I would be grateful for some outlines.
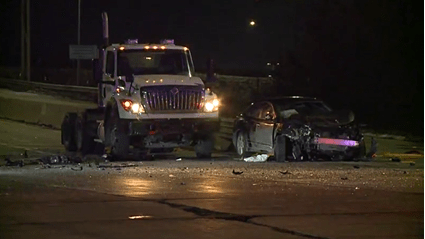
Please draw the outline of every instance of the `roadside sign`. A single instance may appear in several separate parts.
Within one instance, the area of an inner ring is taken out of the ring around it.
[[[98,57],[98,50],[96,45],[69,45],[69,58],[72,59],[97,59]]]

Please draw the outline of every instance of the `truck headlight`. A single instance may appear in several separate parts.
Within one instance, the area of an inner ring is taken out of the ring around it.
[[[133,103],[135,104],[132,104],[131,111],[132,109],[132,113],[139,113],[140,105],[137,103]]]
[[[205,111],[207,112],[211,112],[218,111],[220,103],[218,99],[212,99],[214,100],[207,101],[205,104]]]
[[[142,113],[146,112],[145,111],[143,106],[138,103],[133,103],[131,100],[127,99],[123,99],[125,100],[121,100],[121,103],[124,109],[124,110],[129,111],[135,114]]]

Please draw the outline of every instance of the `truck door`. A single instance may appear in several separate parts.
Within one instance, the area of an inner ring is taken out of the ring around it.
[[[106,52],[106,56],[103,61],[103,71],[102,78],[103,82],[105,82],[102,86],[102,91],[103,105],[106,105],[111,96],[115,93],[115,87],[114,80],[116,77],[116,52],[111,50],[110,50]]]

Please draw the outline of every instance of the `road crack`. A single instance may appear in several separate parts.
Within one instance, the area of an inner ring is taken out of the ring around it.
[[[182,210],[186,212],[189,212],[201,217],[209,219],[219,219],[223,220],[236,221],[253,225],[265,227],[284,234],[288,234],[302,237],[306,238],[321,239],[325,239],[325,237],[316,236],[301,232],[291,230],[254,222],[250,219],[261,217],[264,217],[260,215],[244,215],[214,211],[193,206],[189,206],[181,204],[173,203],[166,200],[158,200],[157,202],[161,204],[167,205],[173,208]]]

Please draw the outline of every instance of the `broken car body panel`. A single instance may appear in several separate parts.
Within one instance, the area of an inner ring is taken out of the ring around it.
[[[363,136],[354,121],[354,114],[350,111],[334,111],[322,101],[313,98],[303,97],[284,97],[266,100],[253,103],[235,122],[233,139],[237,149],[236,139],[238,134],[242,133],[246,135],[248,150],[250,152],[258,152],[273,153],[277,146],[276,142],[277,137],[285,137],[286,141],[285,149],[286,155],[285,160],[300,160],[324,158],[332,160],[351,159],[364,156],[364,145]]]

